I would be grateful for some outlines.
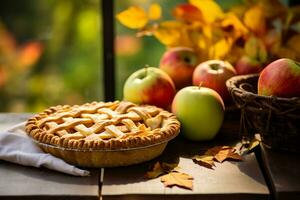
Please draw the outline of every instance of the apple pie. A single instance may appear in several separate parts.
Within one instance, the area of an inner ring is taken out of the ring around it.
[[[45,151],[63,159],[68,162],[79,166],[92,167],[106,167],[123,166],[138,163],[152,159],[161,154],[169,140],[173,138],[179,133],[180,125],[174,114],[157,107],[148,105],[137,105],[129,102],[121,101],[113,102],[95,102],[72,106],[68,105],[51,107],[29,119],[26,124],[25,129],[29,136]]]

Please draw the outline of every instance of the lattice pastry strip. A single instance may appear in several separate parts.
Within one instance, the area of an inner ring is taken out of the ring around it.
[[[58,146],[83,149],[89,148],[102,149],[118,148],[120,147],[125,148],[136,147],[140,145],[151,144],[158,142],[178,133],[180,125],[173,114],[163,110],[154,106],[139,106],[129,102],[120,102],[116,101],[107,103],[99,102],[95,102],[78,106],[60,106],[52,107],[37,115],[28,121],[26,125],[26,130],[30,136],[41,142]],[[94,140],[98,142],[90,142]]]

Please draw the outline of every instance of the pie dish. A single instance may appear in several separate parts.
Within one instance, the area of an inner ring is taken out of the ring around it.
[[[25,129],[28,135],[40,146],[43,151],[50,153],[65,160],[65,161],[78,166],[91,167],[110,167],[131,165],[149,160],[160,155],[166,146],[168,141],[173,138],[179,133],[180,125],[174,114],[157,107],[148,105],[137,105],[130,102],[122,101],[115,101],[113,102],[95,102],[72,106],[68,105],[51,107],[29,119],[26,124]]]

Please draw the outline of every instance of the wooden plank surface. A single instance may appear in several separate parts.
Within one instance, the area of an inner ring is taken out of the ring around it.
[[[245,156],[244,162],[230,162],[226,161],[222,164],[217,164],[216,168],[213,170],[202,167],[193,163],[191,157],[200,152],[204,152],[208,148],[217,145],[233,144],[237,142],[236,137],[238,133],[238,127],[232,127],[232,124],[225,124],[222,130],[218,135],[217,139],[213,141],[204,143],[195,142],[191,142],[179,137],[169,143],[163,154],[158,158],[149,162],[125,168],[108,168],[104,169],[104,175],[101,193],[103,200],[121,199],[200,199],[241,199],[245,200],[250,199],[269,199],[269,191],[259,167],[254,153]],[[193,191],[182,189],[177,187],[169,188],[164,187],[159,178],[149,180],[143,177],[150,166],[154,164],[157,160],[169,162],[178,162],[182,172],[188,173],[194,177],[194,187]]]
[[[18,165],[10,163],[4,161],[0,161],[0,199],[13,199],[11,200],[20,199],[73,199],[89,199],[94,200],[99,199],[99,189],[98,184],[99,170],[92,170],[91,176],[87,177],[77,177],[60,173],[42,168],[38,169],[39,168],[27,167]]]
[[[77,177],[53,171],[43,168],[26,167],[10,163],[4,161],[0,161],[0,199],[51,199],[99,199],[99,185],[100,169],[95,169],[91,170],[91,176],[87,177]],[[31,114],[0,114],[0,130],[4,130],[16,124],[26,120]]]
[[[299,154],[281,151],[276,151],[268,148],[261,144],[261,154],[264,167],[270,181],[273,193],[274,193],[275,200],[300,200],[300,163]]]

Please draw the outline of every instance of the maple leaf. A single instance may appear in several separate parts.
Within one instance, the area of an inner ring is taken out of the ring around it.
[[[214,156],[205,155],[199,156],[201,155],[197,155],[193,157],[193,161],[202,166],[210,169],[213,169],[213,166],[215,166],[214,162],[213,158],[214,160]]]
[[[165,173],[165,171],[162,167],[162,165],[158,162],[156,162],[150,171],[148,171],[145,175],[145,177],[151,179],[156,178],[161,175]]]
[[[207,150],[205,154],[205,155],[209,155],[214,157],[215,160],[221,163],[227,159],[231,159],[239,161],[243,160],[241,156],[237,153],[236,154],[236,150],[232,147],[228,146],[217,146]]]
[[[148,22],[148,18],[147,14],[143,8],[136,6],[130,6],[129,8],[117,14],[116,17],[122,24],[130,28],[134,29],[138,29],[144,27]]]
[[[165,175],[161,177],[161,182],[163,182],[165,187],[171,187],[176,186],[191,190],[193,189],[193,177],[185,173],[177,172],[170,172],[170,173]]]
[[[150,171],[148,171],[145,175],[145,177],[151,179],[159,177],[160,175],[168,173],[172,171],[178,171],[179,167],[178,168],[178,163],[169,163],[161,162],[163,163],[157,162],[153,165],[153,166]]]

